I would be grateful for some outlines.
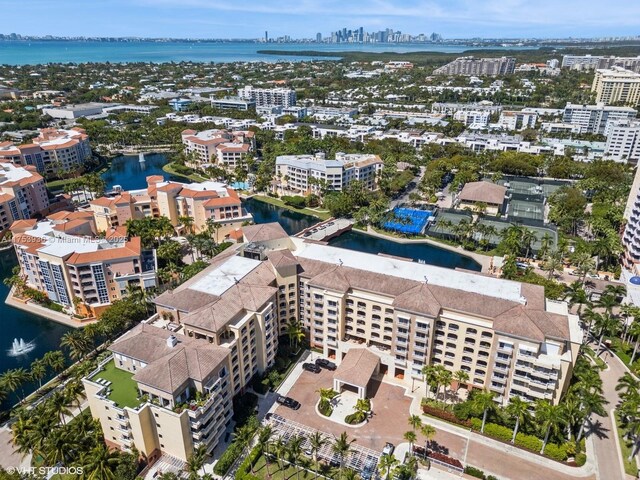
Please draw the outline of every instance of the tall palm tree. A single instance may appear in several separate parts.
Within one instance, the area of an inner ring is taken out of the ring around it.
[[[32,421],[32,417],[30,413],[25,410],[19,410],[14,422],[11,424],[12,436],[12,443],[16,450],[24,456],[31,452],[33,448]]]
[[[528,409],[528,402],[527,402],[516,396],[511,398],[506,408],[507,414],[513,419],[515,419],[515,424],[511,441],[512,444],[515,443],[516,436],[519,429],[520,425],[530,417]]]
[[[286,326],[286,332],[289,338],[290,346],[292,348],[296,348],[300,341],[304,340],[304,333],[301,327],[300,322],[292,318],[288,322]]]
[[[190,480],[197,480],[200,476],[200,471],[204,465],[206,459],[207,453],[205,445],[201,445],[194,449],[191,455],[189,456],[185,465],[185,470],[188,474]],[[250,465],[253,467],[253,464]]]
[[[74,379],[68,383],[65,387],[64,393],[68,400],[69,404],[74,405],[80,410],[82,400],[86,398],[86,393],[84,387],[82,383],[79,379]]]
[[[640,381],[628,372],[625,372],[619,379],[617,384],[615,388],[616,391],[620,392],[621,399],[631,394],[640,390]]]
[[[20,367],[20,368],[11,369],[4,372],[0,377],[0,384],[7,392],[13,393],[20,388],[21,389],[26,381],[30,380],[30,376],[26,369]],[[21,401],[24,397],[24,393],[23,391]]]
[[[265,465],[267,477],[271,476],[269,470],[270,464],[270,460],[268,451],[271,439],[274,433],[273,429],[270,425],[266,425],[261,427],[258,434],[258,439],[261,450],[261,454],[265,459]]]
[[[574,392],[570,391],[569,392],[560,404],[560,415],[562,423],[566,424],[567,434],[567,441],[571,440],[572,433],[575,433],[575,427],[583,417],[582,407],[580,401]]]
[[[314,478],[317,479],[319,466],[319,453],[322,447],[327,444],[328,440],[318,431],[315,431],[309,438],[310,446],[314,463],[315,469],[314,467],[315,473]]]
[[[456,393],[456,397],[458,397],[458,393],[462,385],[468,382],[470,377],[469,376],[469,375],[466,371],[462,370],[457,370],[457,371],[453,373],[453,378],[457,383],[455,393]]]
[[[411,430],[404,433],[403,437],[409,444],[409,452],[412,456],[413,452],[413,447],[417,439],[417,436],[415,432]]]
[[[52,414],[56,416],[62,424],[66,424],[65,417],[71,415],[71,411],[69,408],[69,400],[66,394],[60,390],[56,390],[49,398],[46,402],[46,404]]]
[[[81,477],[82,480],[116,480],[113,469],[118,465],[120,455],[116,451],[112,451],[104,444],[98,444],[85,456],[82,462],[83,470]]]
[[[543,454],[549,439],[550,434],[558,432],[562,418],[562,407],[559,405],[553,405],[546,400],[537,400],[535,404],[535,420],[544,436],[544,438],[540,454]]]
[[[565,288],[565,293],[564,300],[568,300],[568,304],[570,308],[575,305],[579,305],[577,312],[579,316],[581,313],[582,306],[589,303],[589,299],[587,294],[582,285],[579,281],[575,281],[569,286]]]
[[[442,397],[444,403],[447,399],[446,396],[446,392],[447,386],[450,386],[453,376],[452,372],[443,367],[439,372],[438,377],[438,383],[443,386]]]
[[[46,364],[43,359],[35,359],[30,366],[29,374],[32,380],[37,381],[40,389],[42,386],[42,381],[46,374],[47,370]]]
[[[275,454],[279,469],[282,471],[284,471],[283,461],[287,453],[287,445],[280,436],[278,438],[273,447],[274,454]]]
[[[495,393],[485,390],[484,391],[476,394],[473,399],[472,402],[473,407],[479,410],[483,411],[483,415],[481,429],[481,433],[484,433],[484,429],[486,422],[487,416],[490,411],[495,411],[497,407],[494,399]]]
[[[428,399],[429,397],[429,391],[431,386],[434,386],[437,378],[435,365],[424,365],[421,372],[425,383],[425,394]]]
[[[93,348],[89,344],[86,338],[81,330],[74,330],[66,333],[61,337],[60,346],[68,349],[70,358],[73,360],[77,360],[81,358]]]
[[[537,236],[534,231],[527,228],[523,229],[521,240],[525,248],[525,258],[529,258],[529,254],[530,254],[532,246],[537,240]]]
[[[427,450],[427,446],[430,441],[435,437],[436,433],[436,428],[429,424],[423,424],[421,428],[421,433],[425,438],[425,450]]]
[[[628,330],[628,335],[634,339],[634,346],[631,357],[630,361],[630,365],[633,365],[638,349],[638,345],[640,341],[640,321],[634,317],[634,319],[630,326]]]
[[[620,319],[607,313],[595,317],[595,321],[596,331],[598,338],[598,342],[596,355],[600,356],[602,343],[605,336],[615,334],[618,330],[620,326]]]
[[[342,474],[344,466],[345,461],[348,455],[351,450],[351,444],[356,440],[352,439],[349,439],[347,433],[343,432],[338,438],[334,437],[334,442],[331,447],[333,452],[339,457],[340,461],[340,478],[342,478]]]
[[[385,480],[387,480],[390,478],[391,470],[399,463],[397,459],[391,454],[384,454],[379,458],[378,465],[379,472],[383,474]]]
[[[416,430],[420,429],[423,425],[421,417],[418,415],[412,414],[414,415],[410,415],[408,419],[408,423],[411,427],[413,432],[416,432]]]
[[[288,453],[289,457],[293,464],[294,468],[296,472],[297,479],[299,480],[300,471],[298,463],[300,457],[302,453],[302,444],[304,439],[301,435],[297,435],[289,439],[288,444]]]

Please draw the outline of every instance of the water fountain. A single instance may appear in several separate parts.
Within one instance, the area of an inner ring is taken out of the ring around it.
[[[11,349],[8,350],[8,355],[14,357],[27,354],[32,351],[36,346],[34,341],[26,342],[22,338],[18,339],[19,338],[14,338]]]
[[[144,163],[146,161],[145,158],[144,153],[139,153],[139,163]]]

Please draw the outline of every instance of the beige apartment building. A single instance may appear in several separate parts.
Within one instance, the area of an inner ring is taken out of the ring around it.
[[[113,230],[104,238],[95,237],[96,229],[91,212],[59,212],[40,222],[33,220],[21,220],[12,224],[13,242],[22,274],[28,286],[44,293],[54,302],[63,306],[65,311],[89,317],[96,317],[115,300],[125,297],[129,285],[151,288],[156,286],[156,263],[154,251],[143,251],[139,237],[126,238],[124,229]]]
[[[37,214],[45,214],[50,206],[44,178],[35,171],[35,167],[30,166],[26,167],[17,166],[10,163],[0,163],[0,235],[4,235],[14,221],[28,219]]]
[[[41,129],[38,136],[28,144],[16,145],[10,142],[0,143],[0,162],[10,162],[24,166],[34,166],[38,172],[47,175],[55,175],[60,170],[67,172],[78,170],[91,158],[91,150],[88,136],[83,129],[76,127],[68,130],[61,130],[53,128]]]
[[[196,234],[208,229],[211,222],[215,227],[215,241],[222,241],[245,222],[252,220],[252,215],[242,208],[242,203],[236,191],[219,182],[209,182],[187,184],[176,182],[165,182],[163,176],[147,176],[147,188],[99,198],[90,202],[90,208],[94,215],[98,231],[102,232],[125,225],[128,220],[149,217],[167,217],[180,233],[187,233],[180,217],[190,217],[193,223],[191,227]]]
[[[596,93],[596,102],[607,105],[624,104],[624,105],[637,106],[640,102],[640,74],[630,71],[620,67],[613,67],[610,69],[600,69],[596,71],[591,91]]]
[[[286,334],[287,321],[301,321],[312,346],[339,364],[333,384],[366,395],[371,375],[379,373],[410,386],[414,380],[423,380],[422,367],[437,363],[452,371],[463,370],[469,373],[467,388],[487,389],[496,393],[496,401],[505,405],[514,395],[527,400],[546,399],[557,405],[569,384],[582,339],[577,317],[568,313],[566,304],[545,299],[543,287],[417,263],[393,257],[350,251],[288,236],[279,224],[261,224],[243,228],[243,242],[219,254],[208,268],[174,290],[164,292],[154,300],[158,312],[145,324],[122,337],[125,341],[153,331],[163,366],[155,368],[151,355],[121,348],[122,339],[113,343],[114,367],[131,373],[138,394],[133,408],[113,404],[109,391],[120,387],[115,382],[109,387],[97,381],[110,375],[96,373],[84,380],[93,415],[101,421],[106,439],[124,449],[135,446],[148,456],[159,449],[185,461],[192,448],[205,440],[209,452],[219,443],[229,414],[226,407],[214,407],[228,397],[212,400],[205,395],[200,413],[182,412],[178,407],[206,382],[210,371],[225,384],[217,396],[239,394],[256,373],[261,373],[274,363],[279,335]],[[215,350],[219,363],[214,367],[197,353],[191,353],[194,367],[172,362],[174,346],[163,346],[173,338],[189,352],[194,345]],[[197,438],[196,414],[215,421],[207,436]],[[159,387],[159,377],[181,380]],[[359,368],[357,383],[345,370]],[[191,372],[206,378],[199,383]]]
[[[232,170],[236,168],[255,148],[254,132],[250,131],[233,131],[217,129],[198,132],[194,130],[186,130],[182,132],[181,137],[186,153],[195,155],[197,162],[191,166],[200,167],[204,167],[210,165],[216,165],[221,168]]]

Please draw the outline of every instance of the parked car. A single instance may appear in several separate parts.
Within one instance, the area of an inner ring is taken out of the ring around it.
[[[391,443],[387,442],[384,447],[382,453],[384,455],[391,455],[393,452],[395,448],[395,446]]]
[[[300,403],[290,397],[282,396],[278,396],[276,400],[276,402],[286,407],[296,410],[300,408]]]
[[[314,363],[303,363],[302,368],[307,371],[314,373],[319,373],[321,372],[321,368],[317,365]]]
[[[364,467],[360,475],[363,480],[371,480],[375,472],[375,468],[373,464],[369,463],[364,466]]]
[[[325,368],[325,369],[333,371],[337,368],[336,364],[326,359],[318,358],[320,359],[316,359],[315,363],[318,367]]]

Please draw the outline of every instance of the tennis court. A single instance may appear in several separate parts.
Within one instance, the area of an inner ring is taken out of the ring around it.
[[[544,221],[544,203],[531,201],[513,199],[509,202],[508,213],[509,218],[524,218],[533,220]]]
[[[398,208],[398,207],[393,210],[393,214],[391,218],[382,225],[385,229],[407,234],[420,234],[424,232],[425,227],[433,213],[427,210],[420,210],[405,208]]]

